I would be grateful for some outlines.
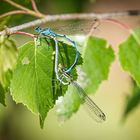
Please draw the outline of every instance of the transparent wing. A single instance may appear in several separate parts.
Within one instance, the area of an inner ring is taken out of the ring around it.
[[[45,26],[42,28],[47,28],[47,27],[52,29],[54,32],[67,35],[75,35],[79,34],[77,35],[81,34],[79,35],[84,34],[84,35],[88,34],[91,30],[91,29],[97,26],[99,22],[98,23],[97,19],[93,18],[95,19],[85,20],[76,20],[60,21],[47,23],[47,25],[43,25]]]
[[[106,120],[106,116],[105,115],[102,111],[93,101],[90,97],[88,97],[84,90],[75,82],[72,82],[72,83],[76,88],[78,92],[77,92],[82,101],[82,102],[86,108],[89,114],[94,120],[98,122],[102,122]]]

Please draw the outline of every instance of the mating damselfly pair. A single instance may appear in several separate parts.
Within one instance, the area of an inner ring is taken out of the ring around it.
[[[68,85],[70,84],[74,86],[77,90],[77,93],[81,101],[81,103],[85,104],[87,107],[91,117],[98,122],[101,122],[106,120],[106,116],[105,115],[102,111],[93,101],[85,92],[80,86],[80,85],[73,80],[72,75],[70,75],[70,73],[76,64],[79,56],[79,52],[78,51],[76,42],[74,41],[66,35],[64,34],[57,33],[52,30],[49,28],[45,28],[37,27],[35,30],[35,31],[40,34],[38,35],[45,36],[49,37],[53,39],[55,43],[55,65],[54,69],[56,76],[57,80],[62,84],[64,85]],[[58,43],[57,37],[59,37],[63,38],[73,46],[75,50],[75,59],[72,65],[68,68],[63,68],[58,67],[58,56],[59,52]]]

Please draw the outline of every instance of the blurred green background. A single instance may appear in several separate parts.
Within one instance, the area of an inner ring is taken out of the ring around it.
[[[123,112],[125,107],[125,103],[127,95],[131,94],[132,90],[131,80],[127,73],[122,71],[118,62],[116,58],[116,60],[112,65],[110,70],[109,79],[103,82],[100,87],[97,91],[95,95],[91,95],[91,97],[104,111],[106,113],[107,119],[104,123],[100,124],[93,122],[90,118],[82,108],[69,120],[62,124],[57,120],[56,114],[54,109],[49,112],[46,120],[44,129],[42,131],[39,125],[38,116],[36,116],[29,111],[22,105],[16,105],[7,94],[7,106],[6,108],[0,105],[0,140],[64,140],[102,140],[102,139],[109,140],[139,140],[140,138],[139,127],[140,129],[140,111],[138,107],[122,124],[121,118],[122,120]],[[127,10],[140,9],[140,0],[116,0],[95,0],[40,0],[38,2],[38,6],[41,12],[48,14],[52,14],[86,12],[106,12]],[[118,53],[118,44],[128,37],[128,32],[117,26],[115,26],[109,23],[102,23],[99,28],[97,35],[106,39],[113,45],[114,50]],[[132,27],[140,26],[140,17],[124,17],[122,18],[117,18],[122,22],[126,23]],[[34,19],[33,17],[23,16],[22,21],[19,16],[13,22],[11,26],[17,25],[23,22]],[[20,44],[24,44],[22,43],[29,39],[17,36],[16,38],[20,39]],[[2,14],[6,10],[2,8],[3,3],[1,2],[1,8],[0,10]],[[6,5],[7,9],[12,9],[11,5]],[[28,0],[26,4],[30,7],[28,2]],[[52,24],[56,24],[54,21]]]

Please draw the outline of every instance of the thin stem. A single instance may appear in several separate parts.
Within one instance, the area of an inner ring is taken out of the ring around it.
[[[31,10],[27,8],[14,2],[15,1],[7,0],[3,0],[6,2],[17,8],[21,9],[25,11],[29,11],[28,10],[30,11]]]
[[[13,15],[18,14],[29,14],[25,11],[21,10],[16,10],[12,11],[5,13],[1,15],[0,14],[0,19],[4,17]]]
[[[87,37],[84,43],[82,51],[82,57],[84,58],[85,57],[86,47],[87,47],[88,37],[92,36],[94,32],[100,24],[100,20],[99,19],[95,19],[95,23],[94,21],[91,29],[87,35]]]
[[[132,27],[130,27],[126,24],[114,19],[111,19],[107,18],[109,19],[104,19],[101,21],[105,22],[103,21],[108,22],[118,25],[123,28],[129,31],[131,28]]]
[[[37,17],[43,17],[46,16],[40,13],[36,13],[36,12],[29,9],[25,7],[10,0],[3,0],[6,2],[17,8],[25,11],[29,14]]]
[[[11,33],[9,28],[6,28],[4,31],[6,32],[3,34],[10,35],[17,34],[29,36],[33,38],[37,37],[38,36],[27,32],[18,31],[12,32]]]
[[[99,19],[95,19],[95,21],[92,26],[87,36],[89,36],[93,35],[94,32],[100,24],[100,20]]]
[[[29,36],[33,38],[37,37],[36,36],[36,35],[30,33],[18,31],[16,32],[14,32],[9,35],[17,34]]]
[[[40,12],[37,7],[35,0],[31,0],[33,10],[38,13],[40,13]]]

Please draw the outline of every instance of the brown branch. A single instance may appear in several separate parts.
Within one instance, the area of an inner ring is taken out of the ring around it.
[[[5,13],[1,15],[0,14],[0,19],[7,16],[18,14],[29,14],[25,11],[21,10],[15,10],[13,11],[12,11]]]
[[[27,12],[28,14],[38,17],[43,18],[45,16],[43,14],[39,12],[39,13],[31,10],[21,5],[14,2],[15,1],[7,0],[2,0],[8,3],[17,8]]]
[[[33,10],[38,13],[40,13],[40,12],[37,7],[35,0],[31,0]]]
[[[31,22],[25,23],[21,25],[16,26],[9,29],[11,33],[13,33],[20,30],[32,27],[38,26],[38,25],[46,23],[46,22],[64,20],[74,20],[78,19],[85,20],[89,20],[93,19],[94,20],[98,18],[99,19],[105,19],[115,17],[134,16],[132,15],[137,16],[139,16],[140,14],[140,10],[136,10],[138,11],[127,11],[121,12],[105,13],[89,13],[75,14],[71,14],[55,15],[48,15],[41,19],[38,19]],[[5,30],[0,32],[0,35],[5,34]]]
[[[5,28],[5,34],[9,36],[10,35],[16,34],[29,36],[33,38],[37,37],[38,36],[27,32],[19,31],[12,32],[11,33],[10,28]]]
[[[2,0],[4,1],[15,7],[25,11],[28,11],[29,9],[23,6],[18,4],[11,0]]]

